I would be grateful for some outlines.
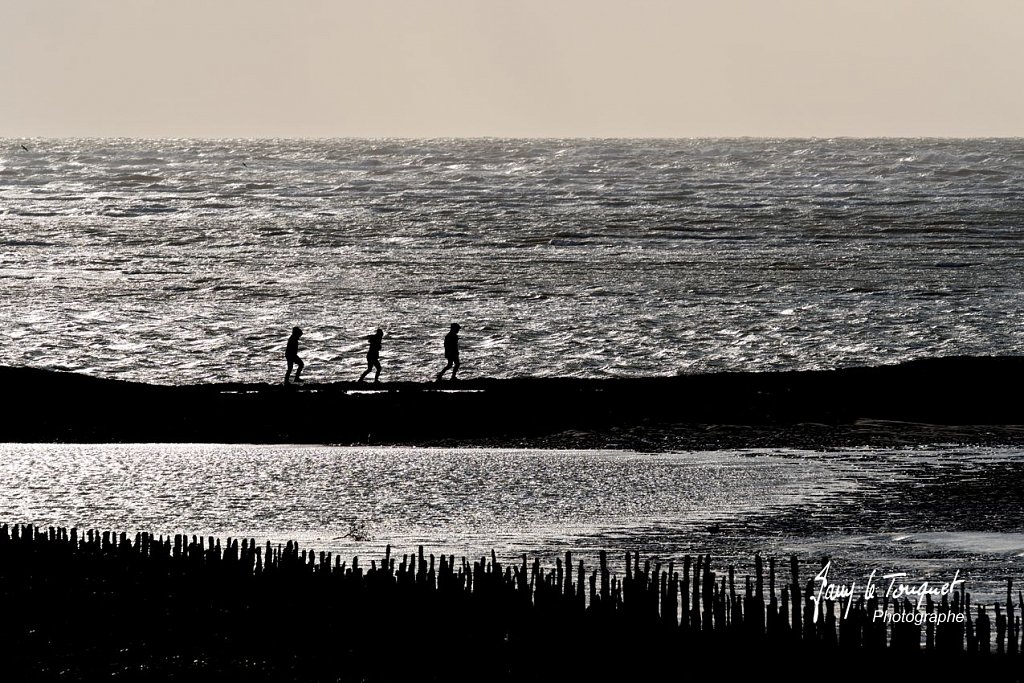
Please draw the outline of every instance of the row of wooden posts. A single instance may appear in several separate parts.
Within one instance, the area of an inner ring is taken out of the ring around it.
[[[95,600],[113,622],[92,625],[115,639],[175,642],[209,636],[202,649],[267,636],[246,622],[255,618],[288,620],[292,610],[310,613],[292,636],[327,646],[335,636],[362,643],[359,628],[389,630],[405,620],[469,619],[479,626],[466,637],[498,658],[518,644],[545,642],[535,631],[576,633],[573,642],[599,642],[602,634],[614,634],[620,643],[661,643],[660,647],[699,648],[730,644],[776,651],[833,652],[848,650],[896,653],[958,653],[991,662],[994,657],[1015,658],[1021,651],[1020,610],[1024,601],[1008,581],[1005,604],[973,605],[963,584],[936,602],[929,595],[920,613],[911,601],[859,596],[852,601],[823,600],[815,619],[815,580],[801,573],[796,556],[784,568],[755,554],[753,576],[737,577],[732,566],[718,574],[709,555],[684,556],[681,564],[642,561],[638,553],[626,553],[622,573],[613,573],[604,551],[597,567],[590,570],[568,552],[551,567],[542,566],[540,559],[503,564],[494,554],[474,560],[417,553],[394,556],[390,547],[367,567],[356,557],[350,563],[331,553],[302,549],[295,543],[259,545],[253,540],[120,533],[6,524],[0,526],[0,588],[13,621],[7,619],[0,636],[23,641],[31,654],[34,634],[51,630],[50,641],[72,627],[61,610]],[[318,616],[320,609],[351,615],[344,626]],[[879,619],[877,610],[892,614],[925,614],[930,618]],[[444,646],[434,635],[422,634],[414,642]],[[161,615],[159,624],[141,624],[154,610]],[[116,622],[126,619],[134,622],[130,630]],[[278,634],[275,646],[291,636]]]

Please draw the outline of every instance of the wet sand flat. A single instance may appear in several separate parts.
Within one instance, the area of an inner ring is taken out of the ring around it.
[[[293,541],[346,558],[379,559],[388,544],[398,556],[424,546],[429,553],[476,557],[495,551],[508,563],[526,554],[552,563],[568,551],[592,565],[602,549],[618,564],[627,550],[662,561],[709,553],[720,570],[735,564],[739,573],[751,572],[754,553],[784,561],[795,554],[809,580],[825,559],[832,559],[836,579],[864,581],[870,572],[902,571],[919,580],[938,580],[957,571],[969,579],[968,590],[991,600],[1005,594],[1005,578],[1024,580],[1024,530],[1018,514],[1024,503],[1024,449],[977,447],[862,448],[827,451],[760,449],[648,453],[616,451],[443,448],[121,444],[68,445],[10,444],[0,446],[1,521],[15,523],[256,539],[257,543]]]

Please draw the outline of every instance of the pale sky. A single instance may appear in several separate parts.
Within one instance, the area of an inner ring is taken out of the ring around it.
[[[160,0],[0,0],[0,136],[229,137],[385,137],[511,136],[566,137],[837,136],[1024,136],[1024,0]]]

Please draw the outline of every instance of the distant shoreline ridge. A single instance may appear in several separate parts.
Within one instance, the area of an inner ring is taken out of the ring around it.
[[[0,367],[0,379],[13,392],[0,437],[5,442],[154,442],[305,443],[350,445],[422,445],[520,447],[596,447],[657,449],[804,445],[807,438],[847,445],[879,445],[958,440],[958,435],[970,442],[1024,444],[1024,418],[1019,401],[1005,400],[1006,391],[1024,384],[1024,356],[954,356],[918,359],[893,365],[808,371],[727,372],[661,377],[591,379],[546,377],[368,384],[353,381],[291,386],[261,383],[152,385],[28,367]]]

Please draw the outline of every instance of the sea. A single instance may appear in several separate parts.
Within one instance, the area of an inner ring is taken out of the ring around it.
[[[1024,139],[342,140],[96,140],[0,139],[0,336],[6,363],[156,383],[281,381],[285,343],[293,326],[300,326],[308,381],[355,380],[365,367],[366,336],[384,328],[382,380],[427,380],[444,365],[442,340],[452,321],[461,324],[462,377],[558,376],[589,377],[672,375],[729,370],[763,371],[889,364],[917,357],[1016,354],[1024,350]]]
[[[1024,139],[737,139],[609,140],[541,139],[134,140],[0,139],[0,337],[5,363],[150,383],[281,382],[285,344],[293,325],[304,329],[300,353],[310,382],[354,380],[365,369],[366,336],[383,328],[382,381],[430,379],[443,365],[443,337],[452,322],[460,323],[462,377],[570,376],[595,378],[840,368],[952,355],[1021,355],[1024,345]],[[598,551],[636,551],[665,561],[708,552],[716,563],[750,567],[754,551],[781,558],[797,554],[810,574],[831,558],[836,582],[864,581],[871,571],[906,572],[908,584],[969,576],[968,589],[997,600],[1008,576],[1024,581],[1024,528],[1019,519],[1024,473],[1021,449],[938,443],[910,449],[869,448],[818,452],[787,449],[662,453],[581,450],[358,448],[201,444],[0,444],[0,522],[252,538],[370,558],[414,551],[541,556],[547,564],[571,551],[592,564]]]

